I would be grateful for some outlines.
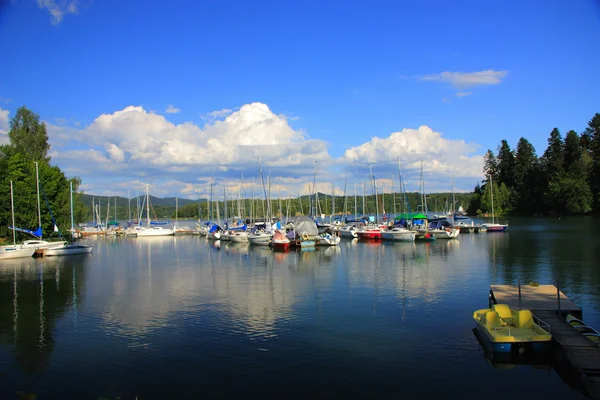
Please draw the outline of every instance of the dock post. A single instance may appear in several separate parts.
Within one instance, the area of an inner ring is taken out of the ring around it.
[[[519,309],[521,309],[521,297],[522,299],[521,292],[521,283],[519,278],[518,280],[518,293],[519,305]]]
[[[561,313],[561,307],[560,296],[559,281],[557,280],[556,286],[557,290],[557,294],[558,310],[558,314],[560,317]]]

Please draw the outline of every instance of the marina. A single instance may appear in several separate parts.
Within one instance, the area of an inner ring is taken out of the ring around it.
[[[396,395],[406,398],[446,398],[450,394],[469,398],[469,393],[480,392],[498,379],[509,380],[515,389],[514,399],[538,396],[582,399],[592,397],[594,376],[580,377],[570,364],[579,362],[572,353],[564,354],[565,363],[555,357],[541,364],[513,358],[500,361],[490,358],[473,333],[472,311],[486,307],[490,290],[513,307],[518,303],[517,282],[523,282],[521,303],[529,306],[544,303],[535,297],[544,297],[549,304],[557,289],[541,285],[530,288],[529,282],[553,282],[553,277],[561,276],[561,309],[579,314],[592,326],[600,326],[599,299],[592,290],[600,285],[593,277],[594,256],[579,250],[580,241],[564,242],[565,221],[514,220],[508,232],[479,235],[462,234],[451,240],[423,241],[363,241],[344,237],[336,246],[293,247],[278,249],[263,245],[209,239],[201,235],[178,235],[153,237],[103,236],[82,239],[77,243],[93,245],[93,253],[58,257],[43,257],[2,262],[0,271],[0,398],[10,398],[18,391],[37,394],[37,398],[99,398],[145,399],[215,397],[236,398],[249,392],[263,396],[309,395],[317,390],[324,396]],[[180,227],[194,229],[195,221],[179,221]],[[530,231],[542,229],[545,234],[532,241]],[[576,228],[593,231],[593,220]],[[490,399],[506,398],[502,392],[490,393]],[[222,388],[222,376],[236,383]],[[439,341],[439,327],[448,333]],[[427,384],[434,375],[437,385]]]

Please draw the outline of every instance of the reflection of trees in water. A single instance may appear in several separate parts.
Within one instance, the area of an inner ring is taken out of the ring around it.
[[[488,253],[491,270],[500,282],[516,284],[519,279],[526,284],[532,281],[555,284],[557,280],[562,288],[571,290],[576,295],[584,286],[586,291],[592,291],[595,297],[600,297],[600,270],[595,267],[600,256],[600,249],[596,227],[600,221],[595,217],[564,218],[525,219],[517,220],[518,224],[511,226],[510,231],[503,233],[487,233]]]
[[[81,300],[81,285],[77,284],[83,277],[85,257],[76,258],[34,259],[25,261],[3,262],[0,266],[0,345],[13,349],[15,359],[24,372],[30,374],[43,370],[48,363],[53,350],[55,325],[59,318],[71,307],[76,307]]]

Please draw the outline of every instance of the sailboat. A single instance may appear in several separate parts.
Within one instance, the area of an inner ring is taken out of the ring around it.
[[[36,239],[26,240],[22,243],[22,248],[32,248],[36,251],[40,253],[45,249],[65,246],[64,245],[68,242],[64,241],[47,241],[42,239],[41,211],[40,205],[39,186],[39,180],[38,163],[35,161],[36,171],[37,193],[38,229],[34,231],[14,227],[14,223],[12,229],[18,231],[30,234]]]
[[[174,236],[174,228],[167,228],[160,226],[152,226],[150,219],[149,208],[149,194],[148,183],[146,186],[146,211],[147,227],[136,227],[137,237],[162,236]]]
[[[60,256],[82,254],[87,254],[92,252],[93,248],[92,246],[86,245],[74,244],[70,243],[60,247],[49,248],[44,251],[44,256]],[[71,220],[71,232],[75,231],[74,230],[73,211],[73,193],[72,182],[70,182],[70,198]]]
[[[16,246],[16,233],[13,228],[13,246],[0,246],[0,260],[10,259],[31,257],[35,251],[35,248],[23,248],[22,245]],[[13,194],[13,190],[12,179],[10,183],[12,223],[13,227],[15,225],[14,208]]]
[[[491,174],[489,175],[490,181],[491,204],[492,217],[492,221],[491,223],[487,223],[481,224],[481,227],[487,230],[487,232],[500,232],[504,231],[508,228],[508,224],[499,224],[494,222],[494,214],[493,191],[492,180],[492,176]]]

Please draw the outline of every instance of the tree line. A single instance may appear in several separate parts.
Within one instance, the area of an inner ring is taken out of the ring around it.
[[[511,213],[527,215],[548,214],[582,214],[600,211],[600,113],[596,113],[580,134],[573,130],[568,131],[564,138],[558,129],[554,128],[550,133],[547,147],[541,157],[537,156],[534,146],[524,137],[520,138],[514,151],[506,140],[502,140],[495,155],[490,149],[485,153],[483,170],[486,179],[476,186],[468,207],[469,215],[493,212],[499,214]],[[492,197],[494,208],[492,211]]]
[[[44,238],[58,235],[54,229],[55,222],[60,233],[66,236],[70,227],[70,182],[73,182],[75,218],[81,218],[85,213],[84,207],[79,198],[77,190],[81,183],[79,178],[67,178],[58,166],[51,166],[49,152],[50,148],[45,124],[40,121],[39,115],[24,107],[20,107],[10,122],[9,143],[0,146],[0,241],[12,243],[12,224],[10,190],[10,181],[13,185],[15,227],[36,231],[38,226],[37,187],[37,175],[39,175],[41,225]],[[34,238],[26,234],[17,232],[18,240]],[[38,166],[36,175],[36,162]]]

